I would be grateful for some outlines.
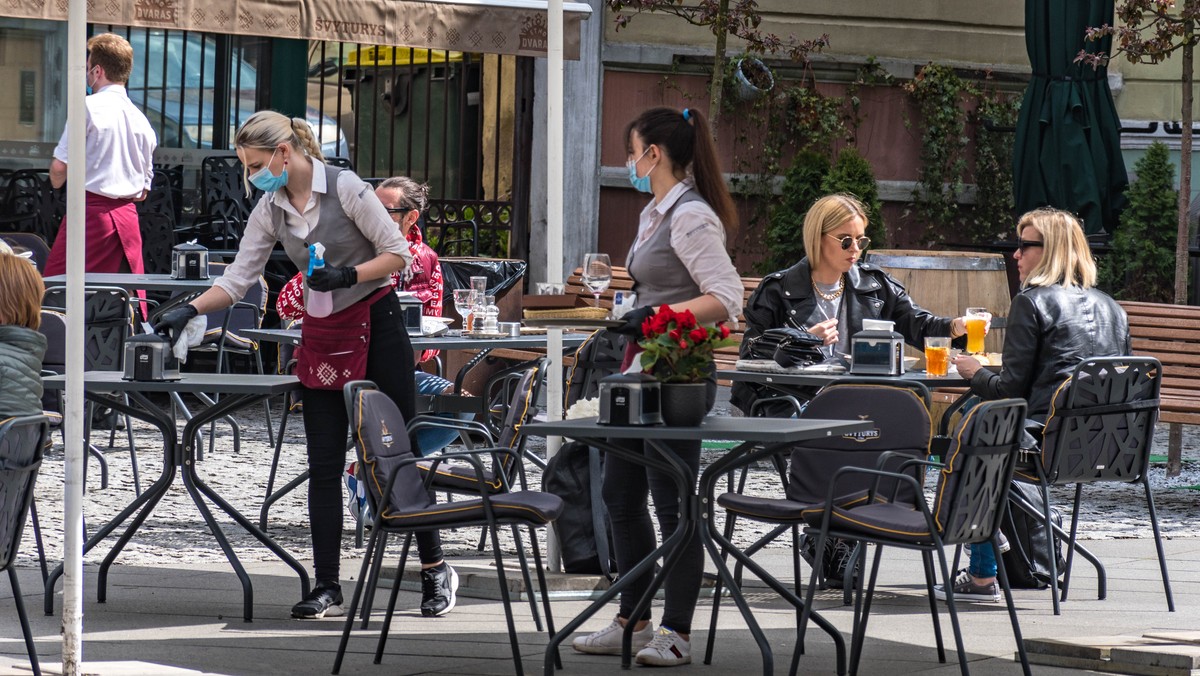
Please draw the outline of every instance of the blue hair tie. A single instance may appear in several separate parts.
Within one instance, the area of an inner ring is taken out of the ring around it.
[[[690,119],[690,113],[688,108],[684,108],[682,112],[682,116],[685,121],[689,121]]]

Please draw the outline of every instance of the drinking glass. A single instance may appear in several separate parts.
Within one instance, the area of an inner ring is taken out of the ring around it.
[[[466,328],[468,314],[470,313],[474,305],[473,296],[476,292],[472,289],[455,289],[453,292],[453,302],[456,310],[463,320],[463,327]]]
[[[582,283],[594,294],[596,307],[599,307],[600,294],[610,286],[612,278],[612,269],[609,255],[602,253],[587,253],[585,257],[582,272]]]
[[[970,354],[979,354],[985,352],[985,338],[987,325],[992,316],[985,307],[970,307],[966,309],[965,321],[967,333],[967,340],[966,351]]]
[[[947,376],[949,365],[950,337],[925,337],[926,373],[931,376]]]

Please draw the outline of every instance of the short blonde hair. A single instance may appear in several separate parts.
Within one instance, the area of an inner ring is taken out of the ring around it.
[[[1096,284],[1097,269],[1079,219],[1070,213],[1062,210],[1050,208],[1039,208],[1021,216],[1016,229],[1019,238],[1024,229],[1032,227],[1041,235],[1043,244],[1042,258],[1026,278],[1023,287],[1036,287],[1056,285],[1090,288]]]
[[[43,281],[35,266],[22,257],[0,252],[0,288],[5,291],[0,296],[0,325],[16,325],[35,330],[40,327],[42,299],[45,291]]]
[[[104,70],[106,78],[112,82],[122,84],[127,83],[131,72],[133,59],[133,49],[131,45],[124,37],[111,33],[103,33],[94,36],[88,40],[87,47],[92,67],[100,66]]]
[[[840,193],[823,197],[817,200],[806,213],[803,226],[803,239],[810,270],[816,268],[821,262],[822,237],[856,217],[862,218],[865,224],[868,219],[868,209],[859,199],[852,195]]]

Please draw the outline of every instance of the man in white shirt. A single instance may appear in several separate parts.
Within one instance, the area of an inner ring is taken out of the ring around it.
[[[133,50],[128,40],[107,32],[88,40],[87,83],[93,91],[86,99],[86,270],[90,272],[144,272],[141,237],[135,202],[145,199],[153,176],[153,153],[157,143],[155,132],[146,117],[129,99],[126,88],[133,62]],[[65,274],[66,247],[66,221],[64,217],[46,265],[45,275]],[[50,180],[54,188],[61,187],[66,182],[68,133],[64,129],[50,166]]]

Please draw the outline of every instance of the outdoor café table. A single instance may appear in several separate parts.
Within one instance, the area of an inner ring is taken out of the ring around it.
[[[719,545],[722,538],[713,524],[714,506],[705,499],[731,462],[748,453],[769,453],[781,447],[808,440],[869,430],[873,421],[853,420],[742,418],[709,416],[697,427],[600,425],[592,418],[525,424],[519,432],[524,435],[565,437],[667,473],[678,486],[680,496],[691,496],[681,500],[679,526],[660,546],[631,570],[624,571],[608,590],[551,638],[545,653],[544,676],[552,676],[558,645],[639,576],[651,570],[659,557],[664,558],[663,566],[631,616],[640,617],[681,554],[681,547],[691,533],[696,533],[715,565],[723,583],[734,599],[762,653],[764,674],[773,674],[773,659],[771,649],[730,572],[725,566]],[[691,482],[688,469],[665,445],[666,441],[701,440],[734,440],[740,443],[702,471],[699,480],[699,491]],[[834,639],[840,666],[845,663],[845,641],[835,627],[814,611],[811,618]],[[642,439],[658,452],[658,456],[647,456],[612,442],[618,439]],[[622,654],[622,668],[630,669],[632,626],[630,622],[626,630]],[[799,608],[803,602],[782,586],[777,591],[790,596],[789,600]],[[698,527],[701,522],[707,522],[707,527]]]
[[[461,391],[461,386],[467,372],[495,349],[526,349],[545,348],[547,343],[547,334],[524,335],[500,338],[475,338],[462,336],[460,332],[448,332],[437,336],[410,336],[410,341],[414,350],[436,349],[443,350],[477,350],[481,351],[460,368],[455,380],[455,391]],[[295,346],[300,345],[301,331],[297,329],[252,329],[239,332],[244,336],[253,340],[276,342]],[[564,333],[562,339],[564,348],[574,348],[584,343],[590,334],[586,333]]]
[[[414,350],[434,349],[449,350],[480,350],[480,353],[464,364],[456,376],[455,391],[460,392],[465,374],[492,350],[501,348],[518,349],[546,348],[547,339],[546,334],[537,334],[491,339],[463,337],[458,331],[437,336],[410,336],[410,341]],[[426,407],[421,410],[434,410],[444,405],[453,411],[470,411],[479,412],[481,404],[477,404],[478,399],[474,397],[436,395],[427,397],[418,397],[418,404]],[[301,344],[301,331],[297,329],[249,329],[241,331],[242,335],[253,340],[272,342],[297,346]],[[307,480],[309,474],[306,470],[266,497],[260,509],[259,526],[265,529],[269,510],[273,504]],[[590,333],[564,333],[563,338],[563,348],[574,348],[585,342]],[[268,483],[269,488],[274,485],[274,466]],[[282,433],[277,440],[276,456],[282,441]]]
[[[719,370],[716,375],[719,380],[754,383],[773,386],[780,389],[803,387],[821,387],[846,380],[867,378],[879,381],[892,380],[900,383],[917,382],[929,387],[965,387],[968,383],[955,370],[944,376],[932,376],[923,371],[908,371],[900,376],[853,374],[848,372],[841,374],[817,373],[781,373],[741,370],[734,370]]]
[[[120,371],[89,371],[84,374],[85,398],[152,424],[162,432],[164,453],[162,475],[117,515],[88,539],[83,548],[86,553],[138,511],[99,567],[97,601],[105,602],[108,569],[134,534],[170,488],[178,471],[192,500],[241,581],[243,589],[244,620],[252,621],[253,601],[251,581],[203,498],[208,498],[298,573],[304,597],[310,592],[310,582],[304,567],[282,548],[241,514],[196,474],[196,441],[198,430],[206,424],[270,397],[301,388],[295,376],[218,374],[184,374],[180,380],[151,382],[124,380]],[[163,408],[146,397],[151,393],[215,393],[223,396],[196,413],[184,425],[181,437],[170,402]],[[54,583],[62,573],[61,564],[47,578],[45,588],[45,612],[52,615]],[[53,390],[66,389],[65,375],[44,378],[45,388]],[[141,407],[126,403],[121,394],[126,394]]]
[[[215,278],[198,280],[174,279],[168,274],[97,273],[85,273],[83,283],[87,286],[106,286],[123,288],[127,290],[162,291],[177,293],[204,291],[211,287]],[[45,277],[44,282],[46,286],[65,286],[67,282],[67,274]]]

